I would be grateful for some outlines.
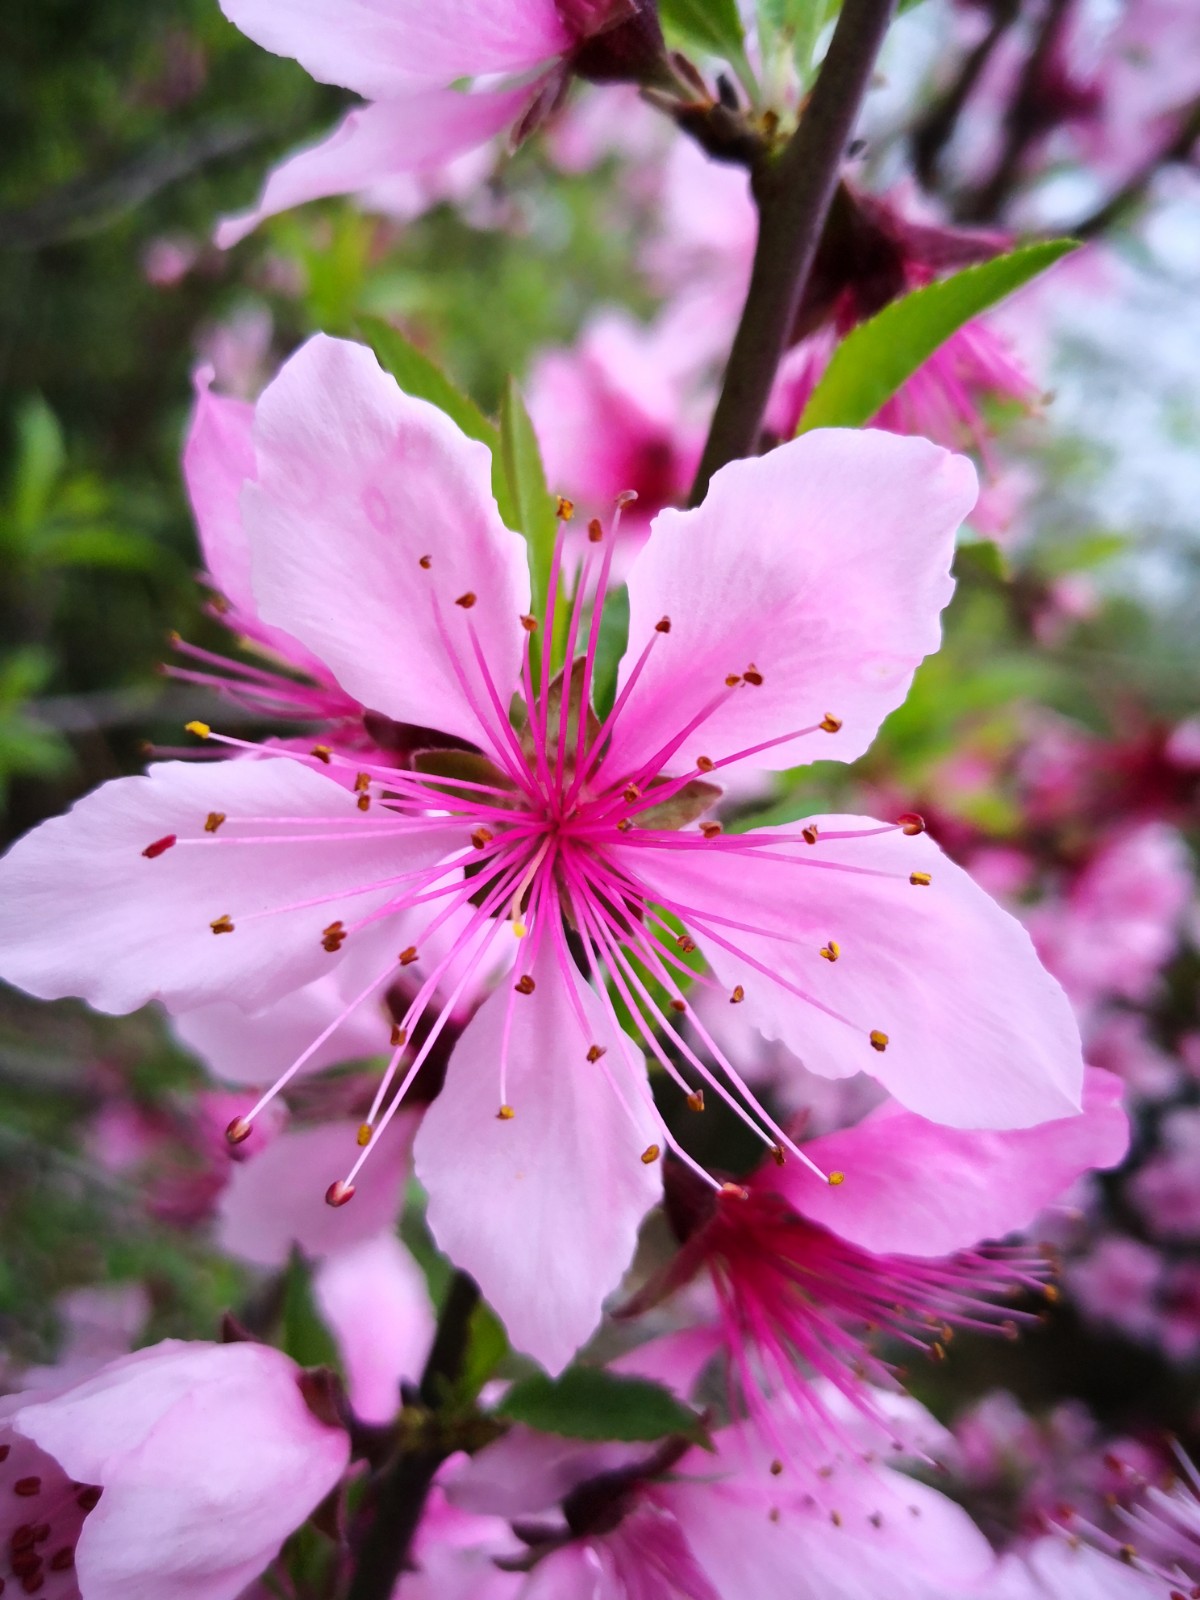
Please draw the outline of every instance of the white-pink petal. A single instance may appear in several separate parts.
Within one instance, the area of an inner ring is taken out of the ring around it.
[[[718,837],[708,848],[686,848],[697,836],[680,835],[669,848],[620,847],[623,868],[655,898],[680,907],[685,922],[725,987],[743,986],[746,1018],[770,1039],[781,1039],[810,1071],[836,1078],[868,1070],[908,1109],[937,1122],[963,1128],[1017,1128],[1071,1115],[1081,1107],[1083,1064],[1077,1025],[1062,988],[1042,969],[1026,931],[925,836],[907,837],[898,830],[869,837],[834,839],[832,833],[879,828],[874,819],[852,816],[806,818],[827,840],[815,844],[778,842],[798,835],[803,825],[760,829],[736,842]],[[832,940],[839,948],[835,962],[820,955]],[[930,875],[928,886],[909,882],[913,871]]]
[[[466,93],[442,87],[417,89],[401,99],[381,101],[353,109],[326,137],[293,153],[270,171],[257,201],[248,211],[222,219],[214,235],[221,249],[231,248],[271,216],[313,200],[339,195],[356,195],[380,189],[402,174],[428,174],[487,141],[515,120],[530,97],[530,88]]]
[[[404,394],[364,346],[318,335],[293,356],[259,400],[254,424],[259,480],[244,490],[243,509],[251,547],[254,594],[262,617],[294,634],[326,664],[344,690],[363,704],[399,720],[431,726],[495,748],[503,739],[487,683],[489,678],[505,714],[519,676],[529,579],[524,540],[503,526],[491,490],[491,455],[486,445],[468,439],[441,410]],[[476,659],[473,634],[486,669]]]
[[[929,1256],[946,1255],[1025,1228],[1085,1172],[1114,1166],[1128,1146],[1128,1120],[1121,1107],[1121,1080],[1097,1069],[1088,1069],[1082,1113],[1015,1130],[979,1131],[946,1128],[890,1104],[854,1127],[813,1140],[804,1150],[824,1170],[843,1170],[846,1183],[836,1188],[824,1186],[794,1164],[773,1175],[773,1182],[802,1213],[870,1252]]]
[[[43,999],[79,996],[101,1011],[122,1013],[155,999],[181,1011],[220,1000],[255,1009],[318,978],[341,959],[322,948],[322,930],[337,919],[348,925],[392,899],[399,888],[382,882],[436,863],[462,842],[462,828],[380,838],[348,789],[290,758],[153,765],[145,775],[112,780],[19,840],[0,864],[0,975]],[[348,836],[326,842],[235,844],[240,822],[263,822],[262,832]],[[179,842],[149,860],[142,851],[173,834]],[[227,815],[219,834],[206,833],[205,822],[213,811]],[[210,923],[227,915],[235,932],[214,935]],[[274,817],[300,817],[302,824],[272,829]],[[316,899],[323,902],[290,912],[284,908]]]
[[[532,969],[535,993],[516,994],[508,982],[484,1003],[456,1045],[442,1093],[426,1113],[414,1149],[417,1174],[429,1194],[428,1220],[440,1248],[473,1277],[504,1322],[513,1344],[556,1374],[595,1330],[605,1297],[616,1288],[632,1257],[642,1217],[661,1192],[658,1168],[640,1158],[656,1138],[643,1065],[627,1040],[617,1032],[596,995],[553,953],[548,932]],[[504,1094],[515,1115],[499,1119],[501,1050],[511,1009]],[[597,1061],[586,1059],[593,1044],[607,1052]]]
[[[220,0],[226,17],[258,44],[275,53],[296,58],[317,81],[339,84],[374,99],[405,92],[422,83],[445,84],[464,77],[524,70],[567,50],[573,41],[554,0]]]
[[[391,1227],[355,1245],[328,1255],[314,1275],[313,1290],[320,1313],[337,1341],[345,1373],[350,1401],[356,1414],[366,1422],[383,1424],[393,1420],[399,1406],[401,1380],[418,1382],[432,1341],[435,1320],[425,1279]]]
[[[821,723],[827,714],[842,721],[839,733],[817,733],[765,750],[751,760],[774,771],[818,759],[854,760],[868,748],[883,718],[904,700],[917,664],[940,644],[940,613],[953,591],[950,568],[956,530],[976,498],[976,477],[970,462],[922,440],[869,431],[818,430],[758,458],[733,462],[717,472],[699,509],[659,513],[648,544],[631,567],[629,647],[620,671],[623,685],[647,643],[655,644],[616,729],[606,769],[615,780],[648,759],[726,691],[726,680],[752,670],[762,683],[741,682],[684,743],[671,764],[681,771],[702,754],[714,760]],[[654,633],[663,617],[669,619],[670,633]]]

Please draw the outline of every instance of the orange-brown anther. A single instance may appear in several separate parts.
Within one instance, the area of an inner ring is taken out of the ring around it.
[[[596,1044],[592,1044],[586,1053],[586,1058],[589,1063],[594,1063],[600,1060],[607,1052],[607,1048]]]
[[[366,792],[370,789],[371,777],[369,773],[360,771],[356,776],[354,786],[355,793],[361,794]]]
[[[481,826],[472,831],[470,836],[473,847],[478,850],[483,850],[494,837],[493,833],[485,827]]]
[[[660,1148],[657,1144],[650,1144],[642,1153],[641,1158],[642,1164],[650,1165],[658,1159],[661,1153]]]
[[[885,1051],[889,1042],[889,1036],[885,1033],[879,1030],[872,1030],[869,1035],[869,1040],[873,1049],[881,1053]]]
[[[512,1120],[515,1115],[515,1111],[511,1105],[503,1104],[499,1109],[496,1115],[497,1120],[505,1121]]]
[[[836,962],[840,956],[840,945],[835,941],[831,939],[820,950],[820,956],[829,962]]]
[[[310,754],[324,764],[329,765],[332,759],[332,751],[330,747],[322,744],[318,744],[311,748]]]
[[[730,1000],[730,1004],[738,1004],[743,1002],[745,997],[744,987],[739,984],[734,987],[731,993]]]
[[[374,1131],[372,1127],[369,1123],[364,1122],[358,1127],[356,1138],[356,1142],[360,1148],[365,1148],[370,1142]]]
[[[616,830],[624,833],[631,831],[633,827],[632,819],[628,818],[623,818],[616,823]]]
[[[897,824],[906,836],[915,836],[925,832],[925,823],[923,817],[916,813],[906,813],[897,818]]]
[[[341,1207],[351,1200],[355,1192],[355,1186],[342,1178],[332,1183],[327,1190],[325,1195],[326,1203],[332,1207]]]
[[[359,811],[365,813],[369,810],[371,802],[371,796],[367,793],[363,793],[359,795],[356,803]]]
[[[802,836],[805,842],[811,846],[817,843],[819,836],[819,827],[815,824],[808,824],[802,830]]]
[[[826,712],[819,726],[822,730],[832,734],[840,730],[843,725],[842,719]]]
[[[570,521],[574,514],[575,508],[574,504],[569,498],[559,495],[557,499],[556,510],[558,521]]]
[[[415,945],[411,945],[400,953],[398,958],[400,966],[407,966],[416,962],[418,958],[418,950]]]
[[[226,819],[226,814],[214,811],[209,813],[204,824],[204,831],[211,834],[215,834]]]
[[[407,1043],[408,1035],[407,1030],[403,1028],[398,1024],[393,1024],[390,1035],[390,1043],[393,1049],[397,1049],[402,1047]]]
[[[664,615],[655,625],[655,631],[664,634],[668,634],[671,630],[671,622],[669,617]]]
[[[465,610],[470,610],[476,604],[477,598],[474,592],[468,591],[456,598],[454,603],[461,608]]]
[[[722,830],[720,823],[715,821],[705,821],[700,823],[699,830],[705,839],[712,839],[720,834]]]
[[[229,1144],[236,1145],[243,1143],[250,1135],[252,1131],[252,1125],[250,1119],[244,1116],[237,1116],[229,1123],[225,1131],[225,1136]]]
[[[705,1111],[705,1102],[703,1089],[698,1089],[688,1094],[686,1098],[686,1103],[689,1109],[697,1113]]]
[[[215,934],[233,933],[235,926],[228,914],[224,914],[210,923],[211,931]]]
[[[929,886],[931,883],[931,874],[923,871],[915,871],[910,874],[909,881],[912,886]]]
[[[742,681],[741,675],[730,674],[725,677],[725,685],[731,688],[739,685]]]
[[[626,786],[623,792],[623,797],[628,803],[632,803],[639,799],[641,792],[636,784],[631,783]]]
[[[713,770],[715,765],[712,759],[704,755],[702,755],[696,758],[696,767],[699,772],[709,772]]]
[[[515,992],[527,996],[532,994],[535,990],[535,981],[530,974],[523,974],[514,985]]]
[[[677,937],[676,943],[679,949],[685,954],[689,954],[695,951],[697,947],[694,940],[688,934],[682,934]]]
[[[749,1199],[750,1193],[748,1189],[732,1181],[726,1181],[720,1185],[719,1193],[729,1198],[744,1200]]]
[[[432,561],[431,556],[427,554],[419,558],[419,565],[422,569],[427,570],[431,569]]]
[[[538,621],[534,616],[526,614],[522,614],[520,619],[523,629],[528,633],[532,634],[536,632],[538,628]]]
[[[776,1143],[770,1147],[769,1153],[772,1159],[777,1166],[781,1167],[786,1164],[786,1157],[784,1149],[780,1144]]]
[[[776,1459],[771,1462],[769,1470],[773,1476],[780,1476],[784,1470],[784,1466],[781,1460]]]
[[[670,1009],[678,1013],[685,1013],[687,1009],[686,1002],[680,998],[672,998],[669,1003]]]
[[[749,667],[744,672],[743,676],[746,683],[752,686],[761,686],[763,682],[763,675],[752,662]]]
[[[830,1186],[835,1187],[841,1186],[845,1180],[845,1175],[842,1171],[834,1170],[829,1173],[827,1181]]]
[[[346,932],[343,922],[339,920],[333,922],[322,931],[322,945],[327,952],[334,953],[340,949],[346,938]]]
[[[142,850],[142,855],[149,859],[155,859],[163,854],[177,843],[177,835],[169,834],[153,842]]]
[[[592,518],[588,524],[588,536],[589,542],[596,543],[600,542],[603,537],[603,530],[601,522],[596,518]]]

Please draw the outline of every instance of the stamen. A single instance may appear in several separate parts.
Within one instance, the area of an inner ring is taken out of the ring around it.
[[[209,923],[213,935],[235,932],[235,926],[228,914],[223,914]]]
[[[821,948],[819,953],[823,959],[831,963],[835,962],[839,959],[841,952],[840,945],[835,941],[831,939]]]
[[[326,1191],[326,1203],[332,1207],[337,1208],[345,1205],[352,1199],[355,1192],[355,1185],[347,1180],[338,1179],[334,1181]]]
[[[212,730],[208,724],[200,721],[190,721],[185,726],[185,731],[192,734],[201,740],[205,740],[209,738]]]
[[[148,859],[154,859],[160,856],[177,843],[177,836],[173,834],[168,834],[150,844],[141,851],[142,855]]]
[[[843,725],[843,720],[827,712],[823,717],[819,725],[822,730],[831,734],[839,732]]]
[[[897,820],[897,824],[906,836],[915,836],[925,832],[925,822],[921,815],[916,813],[904,813]]]
[[[204,831],[209,834],[215,834],[223,823],[226,821],[226,814],[214,811],[209,813],[204,824]]]
[[[882,1054],[887,1049],[889,1042],[889,1036],[885,1033],[879,1030],[872,1030],[869,1035],[869,1041],[873,1049]]]
[[[909,880],[910,884],[914,886],[929,886],[931,883],[931,874],[924,871],[915,871],[910,873]]]

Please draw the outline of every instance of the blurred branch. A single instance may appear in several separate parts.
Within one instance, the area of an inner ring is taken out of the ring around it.
[[[1020,8],[1020,0],[996,0],[991,24],[981,40],[964,58],[957,76],[943,95],[934,102],[914,125],[910,141],[915,171],[923,187],[929,191],[936,187],[939,157],[952,137],[963,109],[1000,41],[1016,21]]]
[[[1070,230],[1072,237],[1088,240],[1097,236],[1119,221],[1143,199],[1157,174],[1166,166],[1187,160],[1200,137],[1200,98],[1184,116],[1178,130],[1166,145],[1148,161],[1104,203]]]
[[[66,183],[26,208],[0,213],[0,248],[28,251],[97,233],[173,184],[196,173],[213,161],[248,150],[277,131],[260,122],[221,120],[174,139],[158,139],[151,148],[133,154],[108,172],[85,174]]]
[[[703,499],[713,473],[729,461],[756,453],[767,402],[808,278],[839,177],[839,169],[897,0],[845,0],[825,59],[794,135],[780,157],[763,161],[751,176],[759,214],[759,233],[749,289],[690,500],[693,505]]]

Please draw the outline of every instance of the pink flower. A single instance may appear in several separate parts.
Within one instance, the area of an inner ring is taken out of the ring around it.
[[[840,1179],[835,1186],[815,1186],[797,1166],[768,1165],[742,1185],[729,1184],[713,1198],[676,1165],[668,1169],[667,1211],[682,1241],[682,1251],[635,1304],[640,1308],[700,1273],[708,1275],[717,1297],[713,1344],[722,1351],[732,1392],[770,1440],[780,1393],[789,1395],[799,1412],[817,1406],[813,1375],[823,1378],[855,1405],[868,1405],[872,1384],[889,1384],[892,1370],[872,1349],[877,1334],[941,1357],[956,1326],[1010,1333],[1029,1315],[1011,1307],[1012,1295],[1045,1289],[1049,1268],[1038,1254],[1022,1248],[977,1248],[979,1240],[1000,1240],[1027,1226],[1083,1172],[1120,1161],[1129,1140],[1117,1079],[1091,1072],[1082,1115],[1010,1132],[974,1132],[948,1129],[887,1104],[853,1128],[825,1135],[803,1147],[805,1156]]]
[[[663,47],[654,9],[642,0],[627,6],[619,0],[420,0],[356,0],[353,17],[335,0],[222,0],[222,10],[243,32],[274,53],[294,57],[318,80],[351,89],[371,102],[350,112],[327,139],[290,157],[271,173],[255,208],[220,224],[215,238],[223,248],[236,243],[270,215],[320,197],[368,192],[409,173],[422,180],[515,123],[532,124],[555,103],[571,69],[599,78],[639,78],[662,61]],[[482,80],[467,92],[456,86],[463,80]]]
[[[250,1344],[216,1345],[169,1341],[124,1357],[47,1398],[14,1397],[0,1405],[0,1575],[24,1591],[56,1600],[155,1600],[168,1593],[177,1600],[234,1600],[338,1481],[350,1455],[346,1434],[314,1417],[301,1393],[301,1372],[287,1357],[270,1348]]]
[[[610,711],[588,712],[614,540],[598,529],[568,604],[559,549],[543,617],[532,618],[524,543],[503,526],[490,492],[491,454],[430,405],[404,396],[361,347],[317,337],[289,362],[254,410],[255,475],[241,495],[254,613],[319,658],[345,694],[393,719],[445,730],[411,772],[318,747],[309,756],[199,731],[255,758],[209,764],[167,763],[109,784],[20,842],[1,867],[0,957],[5,975],[42,997],[79,994],[102,1010],[125,1011],[156,997],[175,1012],[222,1001],[258,1010],[314,981],[360,944],[391,932],[391,944],[346,1013],[413,966],[422,980],[397,1029],[355,1159],[328,1197],[340,1205],[490,952],[517,935],[515,967],[466,1024],[414,1149],[438,1243],[480,1282],[519,1347],[560,1368],[592,1327],[630,1258],[664,1145],[685,1156],[653,1105],[641,1052],[648,1049],[694,1104],[696,1081],[741,1108],[763,1146],[799,1152],[699,1025],[680,1031],[692,983],[724,996],[823,1075],[870,1071],[912,1111],[961,1127],[1026,1127],[1076,1110],[1083,1065],[1067,999],[1037,964],[1026,934],[920,833],[920,821],[828,816],[739,836],[702,821],[726,766],[786,769],[808,754],[856,759],[937,641],[955,529],[975,490],[972,468],[926,442],[876,433],[820,432],[721,470],[699,510],[661,513],[629,576],[629,644]],[[530,662],[534,627],[544,648],[565,636],[571,700]],[[267,1106],[325,1041],[319,1035],[258,1102]],[[428,956],[449,917],[464,919],[449,955]],[[633,1016],[637,1043],[624,1032],[613,993]],[[452,961],[462,974],[448,994],[441,983]],[[647,977],[668,996],[660,1013]]]

